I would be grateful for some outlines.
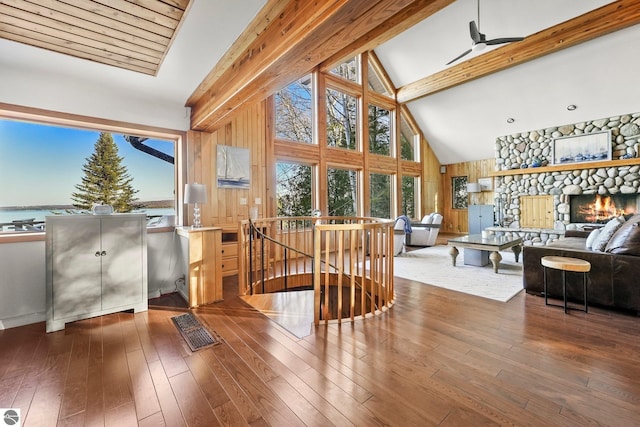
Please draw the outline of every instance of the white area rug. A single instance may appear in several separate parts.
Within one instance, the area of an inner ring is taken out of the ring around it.
[[[500,253],[502,257],[498,273],[494,273],[492,264],[482,267],[464,265],[464,249],[459,249],[460,253],[457,258],[456,267],[452,266],[452,260],[449,253],[450,247],[439,245],[404,253],[394,259],[394,275],[403,278],[435,286],[504,302],[508,301],[523,290],[521,256],[518,264],[514,260],[514,255],[511,249]]]

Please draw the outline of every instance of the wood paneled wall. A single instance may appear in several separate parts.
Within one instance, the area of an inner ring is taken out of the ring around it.
[[[258,207],[260,217],[264,217],[267,195],[266,171],[267,159],[266,134],[267,130],[265,102],[263,101],[251,105],[234,115],[231,120],[212,132],[189,131],[187,135],[187,149],[186,158],[187,166],[186,183],[196,182],[207,184],[208,202],[201,209],[201,219],[204,226],[237,227],[240,220],[249,219],[249,207]],[[216,177],[216,156],[218,144],[249,149],[251,165],[251,189],[233,189],[217,188]],[[188,223],[192,222],[192,207],[189,206]],[[245,199],[248,204],[240,204]],[[256,204],[256,199],[260,199],[260,204]]]
[[[186,183],[196,182],[207,184],[209,201],[201,207],[201,219],[204,226],[237,227],[239,221],[249,219],[249,207],[258,207],[260,218],[275,216],[275,167],[274,144],[267,136],[272,130],[271,122],[273,118],[267,101],[261,101],[250,106],[234,115],[231,120],[212,132],[189,131],[187,135],[186,154]],[[229,189],[218,189],[216,183],[216,148],[218,144],[239,147],[249,148],[251,153],[251,188],[247,190]],[[446,204],[443,175],[439,173],[440,163],[423,136],[421,153],[423,165],[421,193],[422,197],[421,213],[439,212],[446,216],[445,208]],[[187,206],[187,224],[191,224],[193,211],[192,206]],[[304,156],[297,156],[294,151],[289,151],[292,159],[304,160]],[[262,200],[260,205],[255,204],[256,197]],[[247,205],[241,205],[241,199],[247,199]]]
[[[443,184],[444,184],[443,176],[440,172],[440,163],[426,140],[422,136],[422,162],[423,166],[422,177],[422,211],[423,215],[435,212],[444,214]]]
[[[446,165],[446,173],[442,174],[443,200],[443,205],[442,210],[443,216],[442,231],[456,233],[462,233],[466,234],[468,231],[468,218],[467,209],[452,209],[452,178],[459,176],[467,176],[469,182],[477,182],[479,178],[489,177],[495,166],[495,158],[490,159]],[[470,202],[477,204],[494,204],[494,191],[485,191],[470,196]]]

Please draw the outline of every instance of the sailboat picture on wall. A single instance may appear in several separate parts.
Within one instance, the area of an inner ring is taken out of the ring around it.
[[[250,159],[250,150],[247,148],[243,148],[221,145],[217,145],[217,188],[224,188],[247,189],[250,187],[250,170],[251,166]]]

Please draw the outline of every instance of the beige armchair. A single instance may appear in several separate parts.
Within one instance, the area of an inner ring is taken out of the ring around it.
[[[435,212],[424,216],[420,223],[411,223],[412,229],[411,234],[407,235],[407,240],[406,244],[410,246],[434,246],[442,223],[443,217],[441,214]]]

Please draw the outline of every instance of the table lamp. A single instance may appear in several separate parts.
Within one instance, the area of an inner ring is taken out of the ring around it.
[[[192,183],[190,184],[186,184],[185,187],[184,204],[194,204],[193,221],[192,228],[198,228],[202,226],[200,219],[200,210],[197,203],[207,203],[207,193],[205,184]]]
[[[467,184],[467,192],[471,195],[473,203],[471,204],[476,204],[476,198],[475,193],[479,193],[481,192],[481,188],[480,184],[476,182],[472,182]]]

